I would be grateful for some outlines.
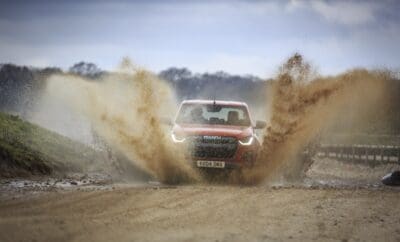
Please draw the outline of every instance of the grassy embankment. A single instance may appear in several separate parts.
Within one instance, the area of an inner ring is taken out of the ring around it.
[[[104,156],[87,146],[39,126],[20,119],[19,117],[3,113],[0,113],[0,177],[10,177],[32,175],[48,175],[53,173],[78,170],[99,159],[104,160]]]

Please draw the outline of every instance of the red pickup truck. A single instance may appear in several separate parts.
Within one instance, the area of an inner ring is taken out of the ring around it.
[[[253,165],[260,147],[260,142],[255,133],[255,129],[261,129],[265,127],[266,123],[258,120],[254,126],[246,103],[229,101],[205,100],[187,100],[182,102],[172,128],[171,137],[172,141],[178,145],[184,143],[189,150],[187,159],[196,167],[207,169],[213,168],[220,169],[240,168]]]

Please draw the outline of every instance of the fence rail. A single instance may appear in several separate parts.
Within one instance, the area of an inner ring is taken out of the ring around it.
[[[321,144],[317,149],[317,155],[321,157],[333,157],[338,159],[342,159],[356,161],[373,161],[385,163],[400,163],[400,146],[394,146],[372,145],[351,145]]]

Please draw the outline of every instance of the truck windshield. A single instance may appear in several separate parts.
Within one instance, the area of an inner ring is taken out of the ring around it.
[[[216,124],[223,125],[246,126],[250,126],[250,121],[248,113],[246,108],[242,106],[237,106],[206,104],[183,104],[178,115],[176,122],[180,124]]]

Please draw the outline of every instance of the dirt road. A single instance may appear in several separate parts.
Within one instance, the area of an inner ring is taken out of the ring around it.
[[[125,185],[105,190],[89,191],[76,191],[50,192],[34,196],[4,199],[0,204],[0,241],[289,241],[400,241],[400,194],[398,189],[374,188],[366,189],[348,188],[344,189],[326,188],[288,188],[209,186],[204,185],[171,187],[134,187]]]
[[[117,184],[110,177],[97,174],[74,174],[61,179],[55,178],[42,178],[31,180],[0,181],[0,241],[244,241],[400,241],[400,188],[385,187],[380,182],[380,177],[390,171],[400,169],[400,165],[388,165],[372,166],[355,164],[327,159],[322,159],[314,162],[303,181],[294,186],[286,183],[248,187],[208,184],[199,184],[169,187],[152,182],[121,183]]]

